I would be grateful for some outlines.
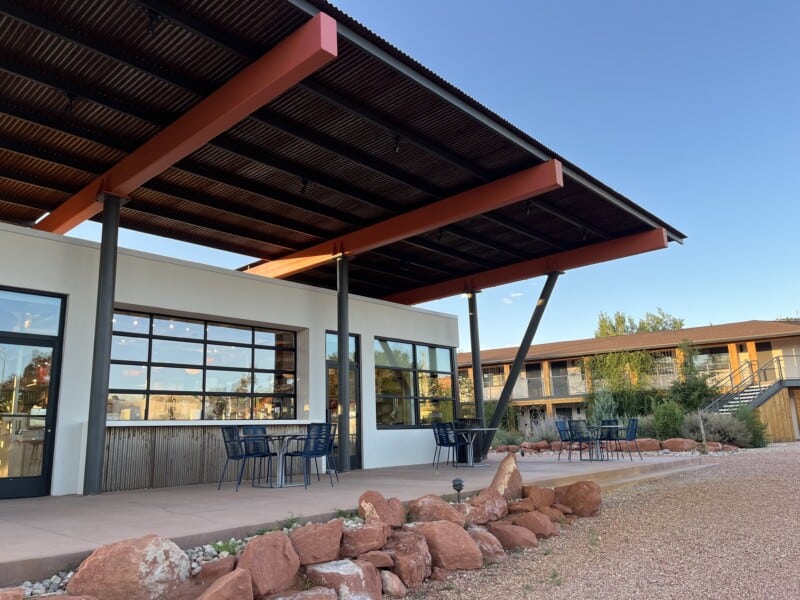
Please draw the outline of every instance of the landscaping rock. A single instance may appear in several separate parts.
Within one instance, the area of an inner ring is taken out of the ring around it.
[[[256,597],[260,597],[290,589],[294,583],[300,566],[300,560],[289,538],[282,532],[273,532],[262,535],[255,536],[248,542],[238,560],[238,568],[247,570],[251,573],[253,592]]]
[[[550,449],[550,442],[543,440],[532,443],[532,449],[538,452],[546,451]]]
[[[198,596],[197,600],[234,600],[249,599],[253,598],[253,591],[251,574],[247,570],[241,569],[236,569],[217,579],[205,592]]]
[[[373,523],[367,523],[360,527],[348,528],[343,531],[339,557],[342,558],[354,558],[364,553],[382,548],[386,542],[391,532],[391,527],[386,523],[381,521],[377,521]]]
[[[552,488],[535,485],[525,485],[522,489],[522,494],[523,498],[528,499],[533,503],[534,509],[546,506],[551,506],[555,500],[555,494]]]
[[[363,493],[360,497],[358,503],[358,511],[360,516],[368,523],[380,521],[388,524],[394,528],[400,528],[405,522],[405,511],[401,503],[398,499],[394,498],[388,500],[379,492],[371,490]]]
[[[508,518],[513,524],[527,528],[531,531],[539,538],[547,538],[558,535],[558,529],[550,519],[539,511],[534,511],[530,512],[512,515]]]
[[[510,523],[505,521],[498,521],[496,522],[490,522],[487,526],[488,531],[497,538],[505,550],[509,551],[526,548],[533,548],[538,547],[538,540],[535,534],[528,529]]]
[[[507,500],[520,499],[522,491],[522,478],[519,471],[515,454],[509,453],[501,462],[489,487],[497,492]]]
[[[338,593],[333,589],[321,586],[318,586],[305,590],[270,596],[269,600],[337,600],[339,597]]]
[[[343,535],[343,521],[339,519],[334,519],[325,523],[310,523],[294,529],[289,532],[289,537],[302,566],[337,560],[340,554],[340,546]]]
[[[522,499],[510,502],[508,502],[508,514],[518,514],[522,513],[529,512],[536,510],[536,504],[532,499],[528,498],[522,498]]]
[[[563,504],[556,503],[554,502],[551,507],[558,510],[565,515],[571,515],[573,512],[572,508]]]
[[[477,569],[483,566],[483,558],[481,552],[476,543],[462,527],[449,521],[437,521],[433,522],[417,522],[405,525],[404,529],[419,533],[425,537],[432,560],[432,566],[439,567],[450,570],[464,570]]]
[[[395,574],[387,570],[382,570],[380,573],[382,584],[383,595],[395,598],[404,598],[407,594],[407,589],[400,578]]]
[[[233,571],[236,565],[237,560],[235,556],[229,556],[222,559],[211,561],[203,564],[199,573],[195,578],[200,583],[204,585],[210,585],[223,576]]]
[[[575,515],[582,517],[594,516],[600,508],[602,497],[600,486],[596,482],[584,480],[565,486],[555,487],[555,503],[565,505],[570,507]]]
[[[661,450],[661,442],[658,440],[650,438],[638,438],[635,443],[622,441],[621,443],[626,452],[637,452],[637,446],[640,452],[656,452]]]
[[[425,537],[418,533],[411,531],[393,531],[383,550],[390,555],[394,564],[392,571],[398,575],[406,586],[413,589],[419,586],[431,574],[431,557]]]
[[[430,494],[408,502],[408,513],[412,521],[417,522],[445,521],[449,521],[463,527],[465,523],[465,517],[455,507],[436,495]]]
[[[370,562],[358,562],[346,559],[311,565],[306,570],[307,577],[316,585],[332,588],[338,592],[340,600],[351,598],[381,600],[382,596],[382,582],[377,570]]]
[[[672,452],[690,452],[695,450],[699,447],[697,441],[681,438],[671,438],[661,442],[662,448],[669,450]]]
[[[190,561],[186,553],[170,540],[153,534],[138,538],[125,540],[98,548],[83,562],[67,586],[68,594],[75,596],[86,595],[111,600],[153,600],[173,597],[177,589],[190,579]]]
[[[723,447],[723,445],[719,442],[707,442],[706,445],[706,451],[709,452],[717,452],[722,451]],[[698,449],[700,449],[699,446]]]
[[[497,520],[502,518],[508,514],[508,503],[502,495],[492,488],[487,488],[474,497],[470,499],[465,503],[456,505],[455,508],[464,515],[464,521],[466,525],[484,524],[492,520]]]
[[[4,589],[0,589],[0,600],[24,600],[24,592],[23,588],[6,588]]]
[[[553,506],[545,506],[537,509],[537,511],[543,514],[553,522],[557,522],[564,518],[564,513],[558,509]]]
[[[378,550],[373,550],[357,556],[358,560],[361,560],[371,562],[376,568],[381,569],[392,568],[394,564],[392,557],[386,552]]]
[[[447,581],[452,574],[452,571],[438,567],[433,567],[430,579],[434,581]]]
[[[479,527],[471,527],[466,531],[476,543],[482,555],[485,564],[493,564],[503,562],[508,560],[508,556],[505,552],[502,545],[498,539],[486,529]]]

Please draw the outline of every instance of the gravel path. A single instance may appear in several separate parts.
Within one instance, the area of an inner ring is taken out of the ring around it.
[[[579,520],[557,537],[542,541],[540,548],[514,554],[507,563],[471,572],[458,572],[446,582],[433,582],[407,597],[415,599],[542,599],[586,598],[619,599],[708,599],[721,598],[741,600],[800,598],[800,443],[783,444],[706,459],[710,467],[606,492],[599,516]]]

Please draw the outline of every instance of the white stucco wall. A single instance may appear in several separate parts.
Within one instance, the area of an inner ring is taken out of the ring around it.
[[[298,419],[314,421],[325,420],[325,332],[336,329],[336,292],[157,256],[120,248],[118,259],[115,306],[181,316],[191,316],[298,330],[297,369]],[[83,484],[84,449],[89,396],[99,253],[99,244],[0,224],[0,249],[7,258],[0,265],[0,281],[4,285],[67,295],[67,305],[51,493],[55,495],[81,493]],[[457,317],[355,296],[350,297],[350,332],[361,337],[362,454],[364,468],[424,463],[432,458],[433,438],[430,429],[377,430],[375,424],[373,338],[377,336],[456,347],[458,343]]]

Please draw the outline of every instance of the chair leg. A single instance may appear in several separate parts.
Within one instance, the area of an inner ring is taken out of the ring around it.
[[[226,458],[226,459],[221,476],[218,483],[218,490],[222,489],[221,488],[222,483],[224,479],[225,473],[228,465],[229,459]]]
[[[640,460],[644,461],[643,460],[643,457],[641,453],[641,451],[638,445],[638,441],[634,440],[634,443],[636,447],[638,454],[639,452]]]
[[[238,493],[239,486],[240,486],[243,475],[247,461],[247,459],[243,459],[242,462],[237,480],[236,486],[236,490]]]

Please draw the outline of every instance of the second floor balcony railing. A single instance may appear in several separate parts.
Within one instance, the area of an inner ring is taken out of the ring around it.
[[[551,377],[550,386],[551,393],[546,395],[544,382],[541,377],[527,378],[521,378],[516,381],[513,387],[510,400],[536,400],[548,398],[581,397],[587,393],[586,381],[579,377],[565,375]],[[484,400],[491,401],[498,401],[503,390],[503,385],[484,386]]]

